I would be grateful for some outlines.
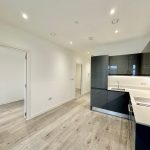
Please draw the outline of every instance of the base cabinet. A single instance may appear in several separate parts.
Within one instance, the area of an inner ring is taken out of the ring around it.
[[[134,113],[130,108],[129,113],[129,125],[130,133],[129,131],[130,136],[131,146],[131,150],[150,150],[150,126],[148,126],[136,123],[135,120]]]
[[[113,111],[114,112],[123,114],[128,115],[128,107],[130,96],[129,98],[129,93],[127,92],[112,91],[101,89],[91,89],[91,106],[94,107],[100,108],[103,109],[110,111]]]
[[[128,116],[128,110],[129,98],[130,100],[129,94],[128,92],[112,91],[108,91],[108,105],[107,103],[108,107],[108,110],[124,114],[127,114]]]
[[[136,124],[136,130],[135,128],[136,132],[136,135],[135,140],[136,138],[135,145],[135,150],[150,150],[150,127],[148,126],[147,126],[140,124]]]
[[[107,90],[99,89],[91,89],[91,106],[94,107],[105,109],[107,109]]]

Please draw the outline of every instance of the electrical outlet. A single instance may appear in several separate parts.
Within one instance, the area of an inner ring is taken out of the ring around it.
[[[141,85],[147,85],[147,83],[143,82],[142,81]]]
[[[52,97],[49,97],[48,99],[49,101],[52,100]]]

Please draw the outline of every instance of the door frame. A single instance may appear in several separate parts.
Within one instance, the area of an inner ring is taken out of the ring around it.
[[[77,65],[80,65],[81,66],[81,70],[80,83],[80,96],[82,96],[82,79],[83,71],[83,67],[82,63],[76,63],[76,72],[77,70]],[[75,82],[76,80],[76,75],[75,77]],[[76,83],[75,85],[75,90],[76,88]],[[75,74],[76,74],[76,73],[75,72]]]
[[[24,118],[27,120],[29,120],[31,115],[30,115],[31,113],[30,112],[31,100],[30,102],[31,98],[31,75],[30,77],[31,73],[31,56],[30,51],[25,49],[19,48],[15,46],[10,45],[12,44],[4,43],[0,42],[0,46],[2,47],[11,48],[12,50],[21,51],[25,54],[24,69],[25,69],[24,72],[24,76],[25,74],[24,79]]]

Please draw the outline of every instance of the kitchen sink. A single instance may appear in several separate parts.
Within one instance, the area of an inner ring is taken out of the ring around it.
[[[120,91],[125,91],[125,89],[121,88],[111,88],[111,90]]]
[[[134,99],[137,105],[143,106],[150,107],[150,98],[136,97],[134,97]]]

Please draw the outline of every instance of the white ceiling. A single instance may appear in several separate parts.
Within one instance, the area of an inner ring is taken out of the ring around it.
[[[48,39],[53,42],[68,48],[75,50],[83,51],[87,52],[95,49],[98,45],[122,40],[150,35],[150,0],[0,0],[0,19],[17,26],[23,29],[31,32],[35,34]],[[115,25],[112,25],[111,22],[113,18],[119,18],[119,23]],[[116,12],[114,16],[110,16],[109,12],[111,8],[116,8]],[[21,13],[23,12],[27,13],[29,18],[27,21],[22,18]],[[56,36],[51,38],[50,34],[51,32],[55,32]],[[88,40],[89,35],[95,38],[92,41]],[[113,34],[116,29],[120,30],[118,34]],[[75,24],[74,21],[79,21],[79,24]],[[72,45],[69,44],[69,41],[73,41]]]

